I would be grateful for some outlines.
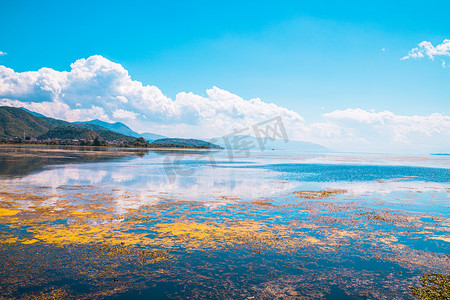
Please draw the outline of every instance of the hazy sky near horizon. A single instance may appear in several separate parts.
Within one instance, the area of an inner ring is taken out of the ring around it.
[[[15,1],[3,0],[0,8],[0,104],[26,107],[48,115],[72,121],[98,118],[108,121],[120,121],[141,132],[147,131],[173,136],[208,138],[230,133],[234,129],[246,127],[275,115],[281,115],[291,139],[311,141],[339,150],[350,151],[450,152],[450,23],[448,19],[449,1],[440,1],[427,5],[418,1],[393,2],[389,1],[364,2],[360,1],[170,1]]]

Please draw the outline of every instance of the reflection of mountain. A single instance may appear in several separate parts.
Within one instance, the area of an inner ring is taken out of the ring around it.
[[[137,150],[129,151],[90,147],[76,148],[66,148],[18,147],[0,147],[0,177],[13,177],[24,176],[43,169],[49,165],[71,164],[76,163],[102,162],[127,157],[143,156],[149,152],[148,150]]]

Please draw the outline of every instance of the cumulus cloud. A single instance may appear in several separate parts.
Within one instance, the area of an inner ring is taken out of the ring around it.
[[[331,124],[339,130],[337,134],[343,142],[345,140],[354,145],[366,145],[365,149],[370,149],[378,151],[387,151],[398,150],[411,152],[412,151],[424,152],[438,150],[444,151],[450,148],[450,117],[437,113],[426,116],[420,116],[416,115],[410,116],[397,115],[389,111],[376,112],[372,112],[358,108],[354,109],[337,110],[323,115],[328,124]]]
[[[364,124],[379,128],[387,128],[393,132],[399,132],[401,136],[408,133],[421,134],[429,136],[434,134],[445,135],[450,135],[450,116],[445,116],[439,113],[435,113],[428,116],[405,116],[397,115],[389,111],[377,112],[370,112],[357,108],[355,109],[337,110],[333,112],[324,114],[324,117],[337,123],[350,123],[355,122],[359,124]]]
[[[115,118],[128,120],[132,120],[136,119],[137,116],[139,116],[139,114],[134,112],[121,109],[118,109],[113,112],[113,117]]]
[[[0,51],[0,56],[4,56],[8,54],[7,53],[2,51]]]
[[[450,39],[445,39],[442,43],[437,45],[438,46],[433,46],[431,42],[425,41],[418,44],[418,46],[410,50],[408,54],[401,59],[404,60],[414,58],[414,59],[421,58],[426,56],[433,60],[435,56],[450,56]]]
[[[71,70],[62,72],[47,68],[43,68],[37,71],[19,73],[0,65],[0,92],[1,104],[6,105],[21,106],[45,115],[70,121],[80,121],[97,118],[107,121],[122,121],[140,131],[154,131],[173,136],[210,136],[229,133],[233,127],[242,128],[275,116],[280,115],[288,122],[300,129],[303,125],[303,118],[297,113],[271,103],[264,102],[257,98],[246,100],[230,92],[214,87],[206,91],[207,97],[181,91],[174,99],[167,98],[157,86],[145,85],[138,81],[134,81],[122,66],[97,55],[71,63]]]
[[[123,122],[138,132],[152,132],[174,137],[210,138],[225,135],[280,115],[290,139],[316,142],[337,150],[372,151],[381,151],[388,149],[412,149],[424,152],[450,148],[450,117],[439,114],[434,114],[427,116],[401,116],[388,111],[380,112],[371,112],[356,108],[335,111],[323,114],[323,122],[308,124],[298,113],[272,103],[265,102],[258,98],[246,100],[228,91],[215,87],[207,90],[205,95],[198,95],[191,92],[179,92],[173,100],[165,95],[158,87],[132,80],[127,71],[122,66],[98,55],[78,60],[72,64],[70,71],[58,71],[48,68],[43,68],[37,71],[17,72],[4,66],[0,66],[0,105],[23,107],[51,117],[72,121],[82,121],[94,119]],[[250,130],[241,134],[251,134]]]

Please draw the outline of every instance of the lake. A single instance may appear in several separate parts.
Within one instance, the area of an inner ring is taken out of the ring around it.
[[[414,299],[410,286],[419,287],[422,274],[429,273],[450,274],[450,156],[337,153],[298,153],[291,151],[239,152],[195,150],[147,150],[143,149],[18,147],[2,146],[0,151],[0,298],[30,298],[123,299],[127,298],[164,299],[182,298],[241,299],[358,299],[363,298]]]

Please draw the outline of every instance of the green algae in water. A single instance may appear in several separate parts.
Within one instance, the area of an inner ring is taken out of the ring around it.
[[[425,273],[420,280],[422,287],[410,287],[412,294],[418,299],[423,300],[428,299],[439,300],[446,299],[450,299],[450,276],[448,275],[436,273]]]

